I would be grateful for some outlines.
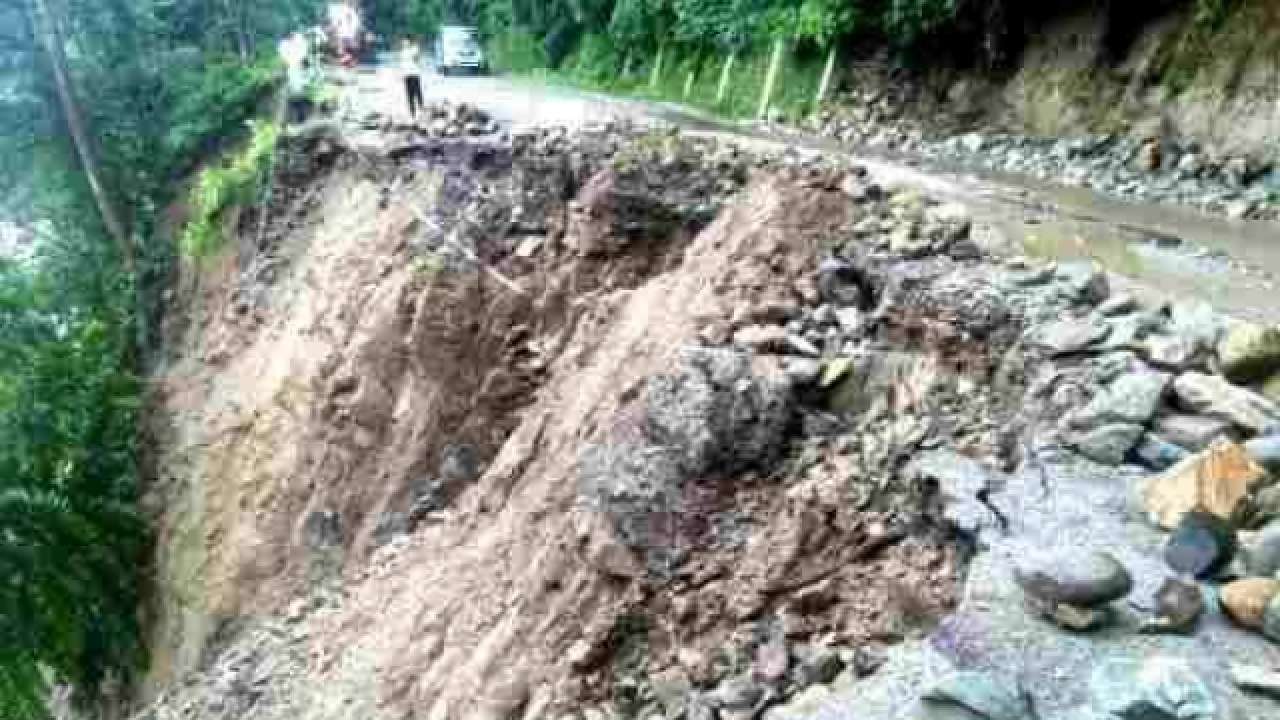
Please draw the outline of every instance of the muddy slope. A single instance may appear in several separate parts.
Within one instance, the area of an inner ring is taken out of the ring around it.
[[[1037,718],[1121,717],[1172,692],[1142,660],[1156,654],[1196,713],[1169,717],[1263,718],[1272,702],[1232,687],[1230,662],[1276,663],[1277,648],[1210,607],[1201,626],[1183,635],[1141,635],[1153,591],[1172,574],[1160,555],[1166,533],[1147,524],[1135,490],[1146,476],[1203,449],[1166,430],[1177,417],[1241,442],[1273,431],[1280,409],[1262,395],[1216,376],[1218,342],[1233,326],[1203,306],[1150,307],[1112,294],[1108,278],[1092,266],[994,258],[963,208],[882,190],[857,169],[789,156],[762,158],[676,135],[544,132],[505,142],[438,140],[382,130],[376,141],[345,150],[343,137],[302,140],[300,179],[300,198],[266,246],[251,245],[202,300],[225,307],[193,325],[156,393],[164,548],[160,566],[173,591],[156,624],[158,700],[140,718],[336,718],[759,717],[961,717],[976,702],[1029,701]],[[1101,616],[1100,633],[1070,634],[1026,606],[1013,569],[1041,555],[1056,572],[1089,565],[1091,550],[1110,551],[1133,596]],[[1088,677],[1103,665],[1137,673],[1132,702]],[[1253,527],[1267,518],[1262,471],[1236,504]],[[269,276],[233,272],[268,257]],[[954,699],[980,678],[985,695]],[[1209,598],[1230,577],[1205,577]]]

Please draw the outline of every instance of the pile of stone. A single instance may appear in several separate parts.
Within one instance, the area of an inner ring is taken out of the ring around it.
[[[956,135],[932,133],[884,97],[859,95],[849,98],[842,107],[813,120],[813,129],[820,135],[854,146],[877,151],[915,155],[944,163],[1017,174],[1094,190],[1128,200],[1188,205],[1208,213],[1237,218],[1274,218],[1280,215],[1280,169],[1260,159],[1242,155],[1215,155],[1192,143],[1181,143],[1169,138],[1106,134],[1067,138],[1040,137],[1000,132],[972,132]]]

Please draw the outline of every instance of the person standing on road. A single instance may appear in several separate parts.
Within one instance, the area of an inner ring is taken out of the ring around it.
[[[294,33],[279,42],[278,50],[286,71],[287,114],[289,122],[296,123],[304,122],[309,111],[310,100],[308,94],[310,79],[307,68],[308,56],[310,52],[308,37],[301,33]]]
[[[421,53],[417,44],[410,38],[405,38],[400,51],[400,63],[403,74],[410,117],[416,118],[418,111],[425,107],[421,78]]]

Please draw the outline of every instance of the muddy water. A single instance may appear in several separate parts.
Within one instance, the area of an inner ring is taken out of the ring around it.
[[[1255,320],[1280,321],[1280,224],[1230,221],[1208,217],[1184,208],[1121,202],[1084,189],[1061,187],[1027,178],[993,173],[977,173],[942,167],[923,167],[912,158],[855,154],[883,185],[915,187],[936,197],[963,202],[972,209],[978,222],[992,226],[1028,255],[1054,259],[1094,259],[1118,275],[1131,291],[1154,300],[1200,298],[1234,315]],[[748,126],[725,122],[682,106],[633,100],[504,78],[446,78],[431,75],[426,82],[428,98],[472,103],[512,126],[550,124],[577,126],[613,119],[680,126],[685,132],[719,137],[762,149],[796,148],[801,152],[829,154],[850,152],[832,141],[777,137]],[[386,111],[399,112],[398,74],[382,69],[357,74],[363,101]]]

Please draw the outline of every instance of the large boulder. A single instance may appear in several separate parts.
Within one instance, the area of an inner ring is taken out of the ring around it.
[[[1149,479],[1142,486],[1141,494],[1146,513],[1153,522],[1166,529],[1176,528],[1184,514],[1194,511],[1204,511],[1225,520],[1231,520],[1253,488],[1268,475],[1266,471],[1253,460],[1241,445],[1225,440],[1216,443],[1208,449]]]
[[[579,492],[588,503],[609,515],[622,541],[634,549],[647,551],[650,566],[662,565],[681,549],[670,547],[669,523],[683,511],[686,485],[713,473],[732,474],[767,464],[779,455],[791,410],[791,395],[784,377],[762,377],[754,372],[749,355],[729,350],[690,348],[683,351],[674,372],[650,378],[639,401],[624,412],[606,438],[585,448],[578,465]]]
[[[1191,372],[1179,376],[1174,385],[1179,404],[1188,411],[1230,421],[1236,426],[1252,434],[1266,434],[1280,427],[1280,407],[1259,394],[1232,384],[1220,376]]]
[[[1269,327],[1246,323],[1242,323],[1229,330],[1217,348],[1222,373],[1233,382],[1241,384],[1260,383],[1268,380],[1280,371],[1280,327]]]

